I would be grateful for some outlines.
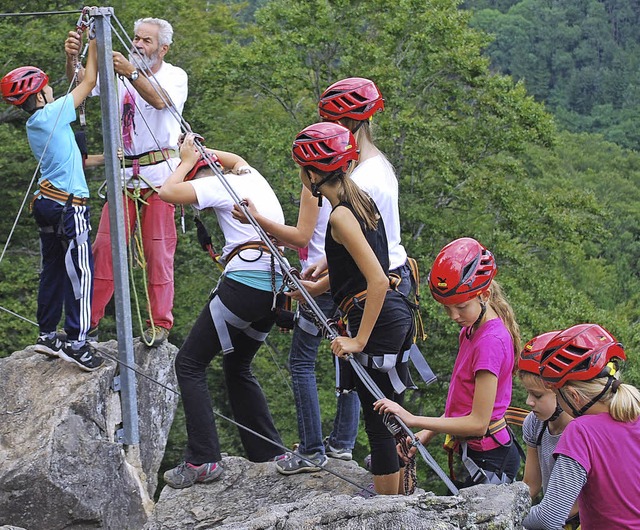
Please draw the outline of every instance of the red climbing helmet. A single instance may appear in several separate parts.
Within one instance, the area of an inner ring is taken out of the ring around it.
[[[547,345],[542,352],[540,362],[540,374],[543,379],[557,388],[562,387],[567,381],[574,380],[586,381],[607,375],[612,375],[611,370],[607,365],[614,358],[625,360],[626,356],[622,346],[607,330],[596,324],[580,324],[571,327],[557,334]]]
[[[48,76],[41,70],[32,66],[24,66],[15,69],[4,76],[0,82],[3,99],[8,103],[18,106],[23,104],[30,95],[40,92],[49,80]]]
[[[446,305],[451,305],[463,303],[472,299],[486,291],[497,272],[497,267],[493,255],[475,239],[465,237],[453,241],[444,247],[437,256],[428,277],[428,281],[432,296],[439,302]]]
[[[303,167],[310,166],[321,171],[330,172],[340,169],[347,171],[350,161],[358,159],[358,152],[354,136],[348,129],[336,123],[328,122],[320,122],[307,127],[299,133],[293,143],[292,156],[295,162]]]
[[[337,121],[343,118],[351,118],[357,120],[365,120],[384,108],[384,100],[380,91],[373,81],[358,77],[352,77],[337,82],[328,87],[322,95],[318,105],[321,118],[332,121]]]
[[[201,154],[193,167],[187,174],[184,179],[185,183],[187,181],[193,180],[199,170],[205,168],[209,168],[211,164],[215,164],[220,168],[221,166],[218,158],[216,154],[211,151],[206,151],[206,157]]]
[[[536,336],[526,343],[518,359],[518,369],[522,371],[531,373],[540,376],[540,364],[541,354],[551,339],[561,332],[556,330]]]

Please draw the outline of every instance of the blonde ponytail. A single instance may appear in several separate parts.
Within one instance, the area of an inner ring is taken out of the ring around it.
[[[518,355],[521,350],[521,339],[519,326],[516,321],[514,312],[507,299],[502,288],[498,282],[494,280],[491,284],[490,291],[490,297],[488,302],[493,309],[505,325],[511,336],[514,346],[514,356]]]
[[[640,415],[640,391],[635,387],[628,384],[620,383],[615,393],[613,393],[609,407],[610,414],[615,420],[625,422],[634,422]]]
[[[616,378],[611,389],[599,398],[598,402],[609,406],[609,413],[614,420],[622,422],[632,422],[637,420],[640,415],[640,391],[635,387],[629,384],[622,383]],[[608,377],[600,377],[589,381],[568,381],[565,386],[573,388],[584,401],[588,402],[600,395],[603,391],[608,382]]]

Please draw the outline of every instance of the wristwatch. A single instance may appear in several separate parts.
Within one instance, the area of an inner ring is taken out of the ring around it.
[[[130,81],[134,82],[135,81],[139,78],[139,71],[136,69],[131,73],[129,77]]]

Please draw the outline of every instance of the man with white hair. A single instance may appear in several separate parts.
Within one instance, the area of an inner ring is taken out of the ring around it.
[[[169,22],[156,18],[145,18],[135,21],[133,47],[128,59],[119,52],[113,51],[114,70],[119,77],[117,87],[121,116],[123,148],[126,168],[124,172],[125,192],[125,224],[129,237],[138,221],[141,234],[147,267],[149,299],[151,319],[143,337],[148,346],[157,346],[166,340],[173,325],[172,311],[174,292],[173,263],[177,240],[174,216],[175,206],[159,199],[157,191],[180,161],[177,145],[181,129],[179,121],[188,92],[188,78],[184,70],[163,60],[172,43],[173,29]],[[97,327],[114,292],[108,207],[104,204],[95,242],[93,246],[95,263],[94,286],[90,336],[97,340]],[[74,66],[82,45],[81,36],[71,30],[65,42],[68,78],[73,78]],[[99,82],[92,95],[99,95]],[[136,207],[139,211],[139,222],[136,216]]]

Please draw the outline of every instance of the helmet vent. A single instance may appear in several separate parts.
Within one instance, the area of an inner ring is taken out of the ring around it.
[[[569,344],[564,348],[567,352],[580,357],[586,354],[589,350],[589,349],[581,347],[576,346],[572,344]]]
[[[462,270],[461,279],[461,283],[465,283],[476,270],[479,258],[479,255],[475,258],[465,265]]]
[[[573,370],[574,372],[578,372],[587,371],[590,367],[591,363],[591,359],[587,358],[586,358],[575,366]]]
[[[554,347],[546,349],[541,353],[540,363],[544,362],[547,358],[548,358],[554,354],[559,348],[560,347]]]
[[[555,358],[556,361],[565,365],[570,365],[573,361],[574,360],[561,354],[557,354]]]

